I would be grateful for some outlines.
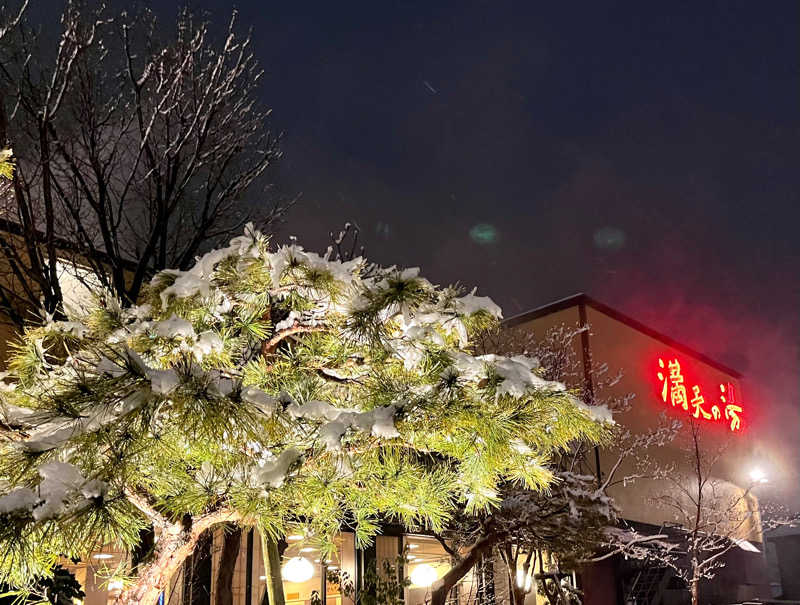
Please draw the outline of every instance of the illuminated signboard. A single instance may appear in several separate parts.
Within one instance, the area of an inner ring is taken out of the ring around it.
[[[700,385],[694,384],[689,388],[684,376],[684,371],[678,358],[659,357],[656,375],[659,382],[659,393],[664,403],[683,410],[695,418],[700,420],[717,423],[724,423],[731,432],[738,432],[741,428],[741,421],[743,410],[741,402],[736,399],[736,395],[733,384],[727,383],[719,383],[716,392],[709,396],[717,398],[706,400]]]

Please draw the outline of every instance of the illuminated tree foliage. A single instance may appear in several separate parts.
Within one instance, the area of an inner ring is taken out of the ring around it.
[[[579,603],[578,594],[560,581],[567,573],[599,555],[609,557],[613,553],[629,553],[641,538],[627,531],[617,529],[617,509],[605,490],[616,473],[609,473],[603,485],[598,485],[591,459],[594,443],[590,440],[575,440],[551,459],[550,466],[556,478],[546,492],[513,484],[501,485],[501,505],[476,514],[454,513],[443,532],[437,536],[453,560],[451,568],[432,588],[431,605],[446,604],[454,586],[476,567],[493,566],[493,557],[503,561],[511,603],[521,605],[532,590],[537,590],[552,603],[565,603],[567,597]],[[480,334],[479,350],[513,356],[520,353],[534,355],[543,364],[540,370],[541,377],[577,387],[585,383],[583,362],[575,341],[588,326],[569,326],[560,323],[539,336],[529,329],[499,328],[486,330]],[[596,413],[625,410],[632,396],[592,398],[592,394],[583,392],[583,397],[590,399]],[[611,373],[603,363],[592,374],[594,384],[600,386],[617,382],[620,375]],[[613,432],[615,441],[622,440],[636,446],[620,455],[639,455],[646,444],[627,440],[625,430],[617,426]]]
[[[8,149],[2,149],[0,152],[0,177],[7,179],[11,179],[13,175],[13,171],[12,150]]]
[[[409,528],[441,529],[455,509],[479,513],[499,504],[498,486],[510,481],[532,489],[546,488],[552,477],[546,463],[555,452],[575,439],[602,440],[608,411],[584,406],[559,383],[541,378],[534,358],[473,355],[472,343],[482,331],[495,325],[502,313],[490,299],[431,284],[415,270],[368,266],[362,259],[332,260],[292,245],[271,248],[268,239],[250,227],[228,247],[207,253],[188,271],[167,270],[155,275],[138,306],[123,308],[110,297],[98,299],[85,316],[28,329],[9,362],[9,374],[1,384],[5,441],[0,446],[0,580],[19,586],[48,571],[60,557],[82,557],[108,543],[131,549],[143,528],[152,526],[158,538],[152,553],[133,571],[118,601],[153,604],[203,532],[224,522],[256,527],[273,538],[298,531],[325,556],[333,551],[333,535],[343,527],[353,529],[359,546],[371,539],[384,519],[400,522]]]

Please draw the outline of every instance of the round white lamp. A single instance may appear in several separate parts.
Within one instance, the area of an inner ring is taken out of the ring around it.
[[[314,566],[309,560],[304,557],[295,557],[290,559],[283,565],[282,572],[282,577],[287,581],[295,583],[301,583],[310,579],[314,573]]]
[[[428,564],[423,563],[415,566],[410,573],[410,579],[413,585],[419,587],[429,587],[437,580],[438,575],[434,567]]]

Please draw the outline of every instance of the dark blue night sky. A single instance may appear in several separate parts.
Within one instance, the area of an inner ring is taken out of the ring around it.
[[[297,235],[308,247],[325,248],[328,232],[349,219],[361,226],[370,257],[382,263],[419,265],[433,281],[477,285],[511,315],[582,290],[746,373],[751,397],[777,441],[788,438],[798,445],[798,342],[800,338],[800,210],[798,166],[800,4],[794,1],[578,2],[273,2],[242,0],[236,4],[243,26],[254,27],[256,54],[267,71],[263,98],[274,110],[274,127],[285,131],[285,159],[274,178],[285,195],[303,194],[280,236]],[[189,3],[222,27],[229,16],[229,3],[209,0]],[[162,0],[156,11],[168,23],[183,2]]]

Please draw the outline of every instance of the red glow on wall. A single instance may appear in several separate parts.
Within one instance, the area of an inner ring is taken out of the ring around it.
[[[696,419],[716,423],[723,423],[732,432],[738,432],[741,428],[741,419],[743,415],[743,409],[742,404],[736,397],[734,385],[727,383],[718,383],[718,388],[711,392],[709,397],[714,398],[707,401],[702,388],[692,380],[690,390],[684,375],[685,370],[677,357],[659,357],[656,373],[660,397],[664,403],[676,408],[681,409]]]

